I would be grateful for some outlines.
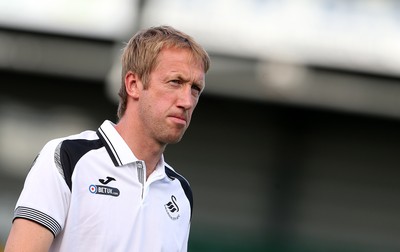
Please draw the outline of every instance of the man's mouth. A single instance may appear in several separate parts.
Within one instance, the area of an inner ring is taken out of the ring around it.
[[[186,117],[181,115],[171,115],[170,118],[176,123],[181,124],[185,124],[186,126],[187,121]]]

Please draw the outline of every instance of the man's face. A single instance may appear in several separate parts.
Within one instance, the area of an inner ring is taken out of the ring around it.
[[[139,108],[140,118],[146,128],[145,132],[153,139],[161,144],[178,143],[189,125],[193,111],[197,104],[201,93],[205,85],[205,74],[201,63],[194,60],[189,50],[185,49],[165,48],[161,52],[158,58],[158,63],[156,67],[150,74],[147,89],[142,90],[139,100]]]

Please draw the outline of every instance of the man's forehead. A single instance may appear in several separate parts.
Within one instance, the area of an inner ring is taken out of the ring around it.
[[[178,57],[178,55],[185,55],[186,60],[187,60],[191,63],[192,63],[199,66],[203,71],[205,74],[204,67],[205,67],[202,58],[195,54],[191,49],[183,47],[184,48],[178,47],[165,47],[161,49],[157,58],[157,61],[164,60],[168,60],[172,58],[170,57]]]

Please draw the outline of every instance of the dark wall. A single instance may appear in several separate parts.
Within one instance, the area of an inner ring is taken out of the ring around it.
[[[178,145],[168,147],[167,159],[188,177],[192,184],[195,194],[195,211],[193,221],[194,233],[198,233],[218,249],[205,251],[221,251],[217,244],[228,245],[227,251],[263,251],[267,248],[280,251],[298,251],[312,249],[319,251],[355,251],[389,251],[400,248],[397,238],[400,233],[400,201],[396,199],[400,193],[400,187],[397,181],[399,174],[400,124],[398,120],[307,108],[293,107],[208,96],[203,98],[196,111],[192,124],[183,141]]]

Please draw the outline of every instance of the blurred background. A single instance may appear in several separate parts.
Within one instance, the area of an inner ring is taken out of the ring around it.
[[[196,110],[191,126],[181,143],[167,147],[166,160],[191,182],[195,199],[189,251],[346,251],[381,252],[400,251],[400,170],[400,1],[392,0],[119,0],[36,0],[0,0],[0,252],[4,246],[11,224],[14,207],[33,159],[48,140],[90,129],[96,130],[105,118],[116,122],[117,94],[120,77],[119,57],[124,44],[139,28],[157,25],[171,25],[188,33],[206,47],[212,59],[212,66],[207,76],[207,87]]]

